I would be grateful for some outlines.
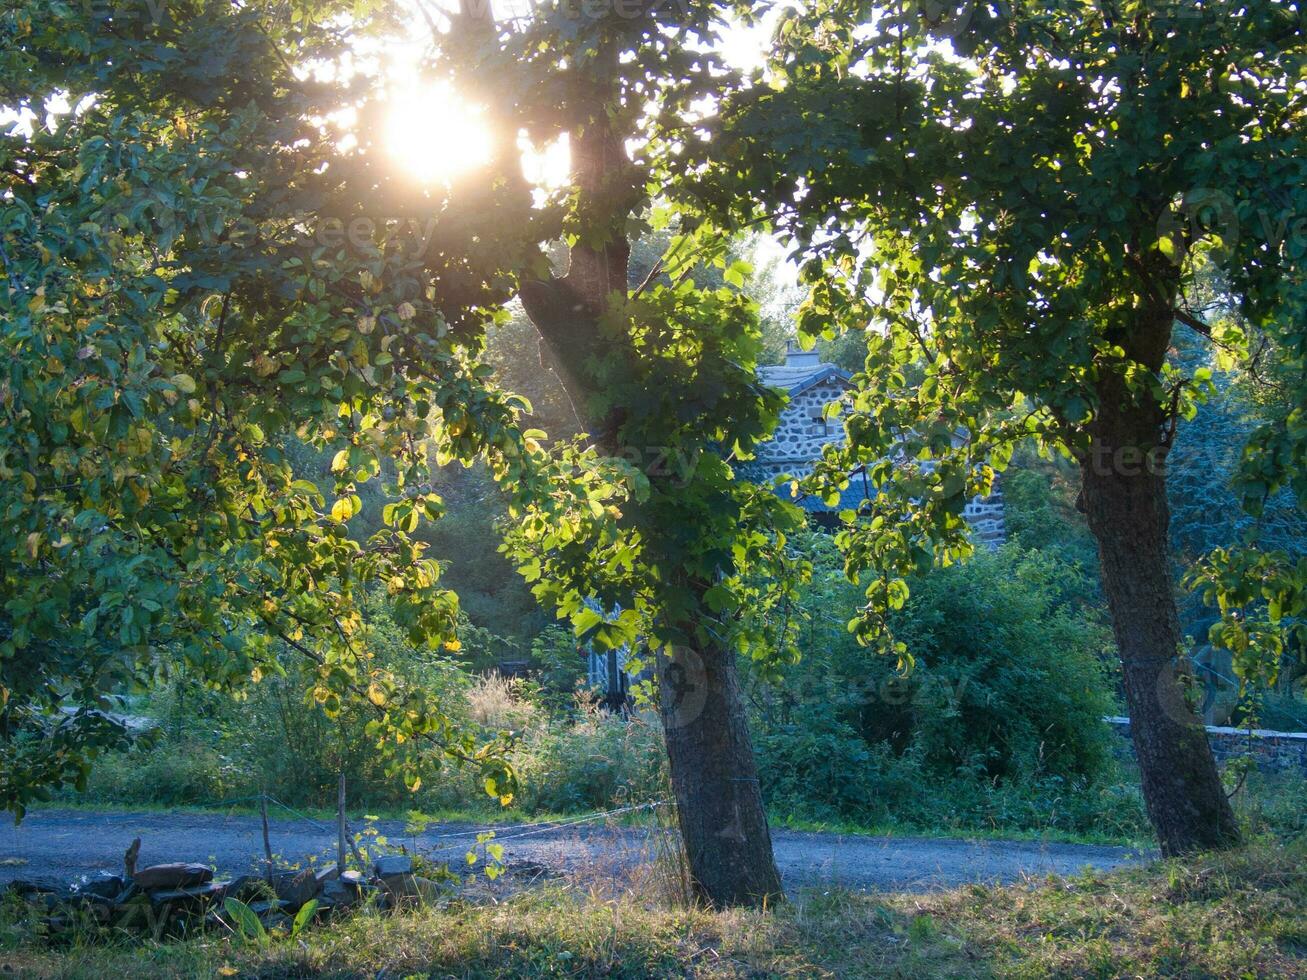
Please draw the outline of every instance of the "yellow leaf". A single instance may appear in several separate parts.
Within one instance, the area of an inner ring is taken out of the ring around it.
[[[445,642],[444,646],[447,651],[454,652],[461,650],[461,642],[456,639],[452,639]]]
[[[26,546],[29,557],[35,559],[39,550],[42,536],[39,532],[30,532],[26,538]]]
[[[195,392],[196,388],[196,382],[188,375],[184,373],[180,373],[173,376],[171,380],[174,386],[185,394],[190,394]]]
[[[396,314],[401,321],[406,321],[411,319],[416,315],[416,311],[413,305],[407,301],[399,305],[396,310]]]

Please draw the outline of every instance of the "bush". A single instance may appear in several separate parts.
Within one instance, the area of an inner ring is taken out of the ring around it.
[[[365,728],[374,716],[371,706],[347,701],[338,715],[331,717],[306,695],[312,680],[300,656],[283,650],[279,672],[271,672],[238,695],[221,694],[195,684],[183,672],[173,676],[132,708],[158,721],[155,744],[99,759],[83,798],[98,802],[177,804],[215,802],[226,798],[250,796],[267,787],[288,804],[314,806],[334,802],[339,772],[345,773],[352,802],[369,807],[409,804],[411,796],[399,777],[391,774]],[[384,600],[378,596],[367,601],[367,640],[379,663],[440,700],[455,721],[465,721],[470,707],[465,693],[473,679],[452,660],[430,652],[413,650],[392,620]]]
[[[882,761],[886,751],[884,744],[874,745],[862,738],[854,728],[830,712],[814,711],[809,720],[759,726],[755,745],[765,797],[773,808],[780,808],[795,816],[822,819],[831,816],[865,814],[874,809],[879,795],[884,790]]]
[[[1094,608],[1080,601],[1085,585],[1082,571],[1051,556],[1010,546],[998,552],[979,554],[967,564],[929,573],[911,583],[912,597],[893,625],[916,657],[915,669],[903,678],[893,665],[856,644],[844,628],[860,601],[860,591],[844,581],[832,542],[814,533],[795,542],[814,563],[814,581],[801,601],[803,661],[785,670],[783,684],[770,686],[753,677],[750,691],[762,783],[771,807],[800,817],[938,825],[943,814],[973,826],[1092,828],[1098,820],[1103,788],[1115,773],[1110,732],[1100,719],[1114,711],[1111,680],[1103,655],[1110,637]]]
[[[155,746],[144,746],[125,752],[103,756],[92,771],[86,795],[99,801],[121,804],[158,804],[171,806],[201,804],[225,799],[247,787],[242,773],[211,746],[200,743],[169,740]]]
[[[415,794],[389,774],[364,733],[367,712],[346,710],[333,720],[302,696],[304,680],[288,662],[286,677],[267,677],[239,704],[212,692],[190,689],[180,679],[162,687],[143,708],[160,721],[155,739],[133,751],[103,757],[80,800],[100,803],[186,805],[249,797],[269,786],[282,801],[295,806],[329,806],[335,802],[337,773],[345,771],[352,808],[446,810],[493,816],[502,808],[486,794],[477,770],[431,759],[433,769]],[[409,667],[443,694],[446,710],[460,725],[487,739],[504,730],[518,737],[513,757],[524,786],[514,806],[525,814],[582,812],[666,797],[665,754],[658,718],[648,715],[625,718],[601,714],[583,693],[573,693],[569,712],[551,710],[559,692],[544,693],[535,681],[469,674],[447,663],[429,662]]]
[[[524,785],[522,804],[529,812],[573,812],[605,809],[626,804],[647,802],[667,796],[666,758],[660,722],[650,713],[627,718],[604,714],[590,708],[576,724],[554,724],[530,737],[519,759]]]
[[[1067,779],[1096,777],[1108,761],[1112,737],[1101,718],[1116,711],[1106,657],[1111,653],[1110,634],[1096,613],[1073,602],[1081,581],[1073,569],[1046,555],[1010,548],[922,577],[912,584],[913,595],[895,627],[897,633],[917,655],[921,678],[917,691],[933,690],[913,701],[914,743],[922,747],[924,761],[933,772],[1015,779],[1055,776]]]
[[[1106,832],[1143,824],[1136,794],[1119,792],[1102,715],[1112,713],[1109,677],[1099,656],[1108,635],[1083,596],[1083,573],[1054,557],[1013,546],[912,582],[912,598],[894,625],[918,658],[908,678],[854,642],[845,626],[860,601],[859,591],[844,580],[832,542],[823,534],[803,534],[794,541],[815,564],[814,578],[801,597],[803,659],[774,686],[747,672],[745,677],[763,790],[774,812],[800,817],[928,827],[1094,830]],[[457,811],[490,816],[498,811],[474,772],[446,763],[432,769],[415,795],[388,773],[366,734],[367,708],[348,707],[333,719],[303,696],[307,680],[295,658],[285,659],[286,676],[267,676],[241,702],[173,679],[138,708],[160,720],[159,745],[105,760],[91,780],[90,799],[126,803],[201,803],[251,795],[266,785],[291,806],[332,805],[338,771],[345,771],[352,807]],[[557,627],[542,631],[531,645],[537,676],[527,681],[468,673],[467,664],[411,650],[380,606],[368,617],[371,644],[386,665],[438,695],[455,722],[484,736],[511,730],[523,788],[514,806],[526,814],[583,812],[664,798],[668,781],[661,727],[652,714],[626,719],[598,713],[580,685],[584,663],[571,635]],[[466,645],[485,650],[491,641],[477,632]]]
[[[543,629],[531,642],[531,663],[541,690],[541,698],[548,709],[556,715],[568,717],[576,706],[578,693],[585,685],[587,674],[586,656],[571,630],[557,625],[550,625]]]

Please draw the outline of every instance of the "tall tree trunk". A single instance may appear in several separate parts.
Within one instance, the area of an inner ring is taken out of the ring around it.
[[[681,648],[659,657],[656,666],[672,786],[691,877],[695,897],[713,907],[761,906],[782,896],[736,671],[734,653],[726,648],[706,647],[696,650]],[[601,349],[592,320],[581,314],[589,306],[578,298],[575,274],[594,270],[596,257],[574,249],[571,273],[564,280],[523,285],[522,300],[542,336],[567,367],[573,401],[585,404],[592,390],[583,380],[581,352]],[[592,435],[608,454],[625,457],[619,434],[622,407],[615,405],[607,418],[590,420]],[[687,624],[682,632],[693,636],[693,626]],[[705,609],[700,588],[697,606]]]
[[[1226,847],[1238,842],[1237,824],[1224,792],[1202,721],[1186,700],[1183,679],[1189,673],[1180,653],[1181,636],[1171,577],[1168,539],[1169,517],[1165,483],[1162,412],[1132,399],[1118,378],[1100,381],[1100,410],[1091,427],[1091,450],[1082,461],[1082,503],[1099,549],[1102,577],[1122,666],[1124,688],[1147,811],[1165,856]]]
[[[732,652],[724,648],[700,651],[680,650],[658,659],[660,698],[673,787],[695,895],[714,907],[761,904],[781,894]],[[614,458],[627,456],[620,436],[626,407],[612,404],[598,415],[591,410],[595,395],[610,389],[625,357],[633,356],[623,337],[609,336],[599,327],[614,294],[627,293],[630,251],[627,223],[646,203],[645,176],[631,165],[623,143],[628,133],[614,131],[610,110],[616,103],[618,90],[595,82],[591,91],[578,93],[573,104],[564,107],[575,122],[569,136],[572,183],[581,202],[576,211],[585,218],[587,234],[570,249],[567,274],[521,283],[519,295],[528,316],[559,363],[565,389],[585,419],[594,442]],[[485,43],[492,43],[494,28],[491,4],[460,4],[461,16]],[[513,132],[504,130],[495,151],[509,180],[521,181]],[[618,49],[610,46],[595,52],[595,65],[606,65],[614,78],[619,70]],[[608,361],[598,376],[592,375],[595,361]],[[701,609],[704,587],[694,597]],[[651,448],[637,446],[635,459]]]
[[[778,900],[782,893],[739,687],[734,653],[727,648],[680,649],[658,658],[660,707],[669,759],[672,785],[695,897],[715,907],[742,905],[759,906]]]
[[[699,650],[681,648],[659,657],[656,667],[671,780],[695,898],[713,907],[760,906],[781,898],[780,880],[775,861],[732,650],[707,646]],[[523,292],[542,335],[548,339],[552,331],[539,303],[541,284]],[[598,441],[614,456],[622,456],[621,446],[610,442],[615,426],[605,419],[592,426],[608,436]],[[573,398],[581,402],[587,392],[581,385],[574,389]]]

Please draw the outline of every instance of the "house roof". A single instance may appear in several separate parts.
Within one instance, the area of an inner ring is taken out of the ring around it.
[[[833,506],[828,505],[821,497],[805,494],[791,501],[806,511],[816,513],[849,510],[859,511],[865,503],[878,495],[876,488],[870,486],[864,472],[856,471],[849,476],[849,484],[840,494],[839,502]]]
[[[759,379],[768,386],[784,389],[790,396],[796,395],[826,380],[834,379],[843,384],[849,382],[851,375],[834,365],[825,363],[807,364],[796,364],[791,361],[781,365],[760,367],[757,372]]]
[[[840,494],[839,502],[833,506],[827,505],[821,497],[808,494],[801,494],[797,497],[792,496],[790,483],[783,483],[773,487],[773,491],[783,499],[793,503],[808,512],[835,512],[843,510],[859,510],[866,501],[877,496],[878,490],[870,484],[863,467],[859,467],[849,474],[849,484]],[[739,472],[746,478],[763,484],[773,484],[768,475],[752,464],[744,464]]]

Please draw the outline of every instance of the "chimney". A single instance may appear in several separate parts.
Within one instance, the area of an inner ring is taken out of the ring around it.
[[[787,343],[785,366],[797,368],[810,368],[815,369],[821,365],[820,357],[815,348],[810,351],[802,351],[795,340],[789,339]]]

